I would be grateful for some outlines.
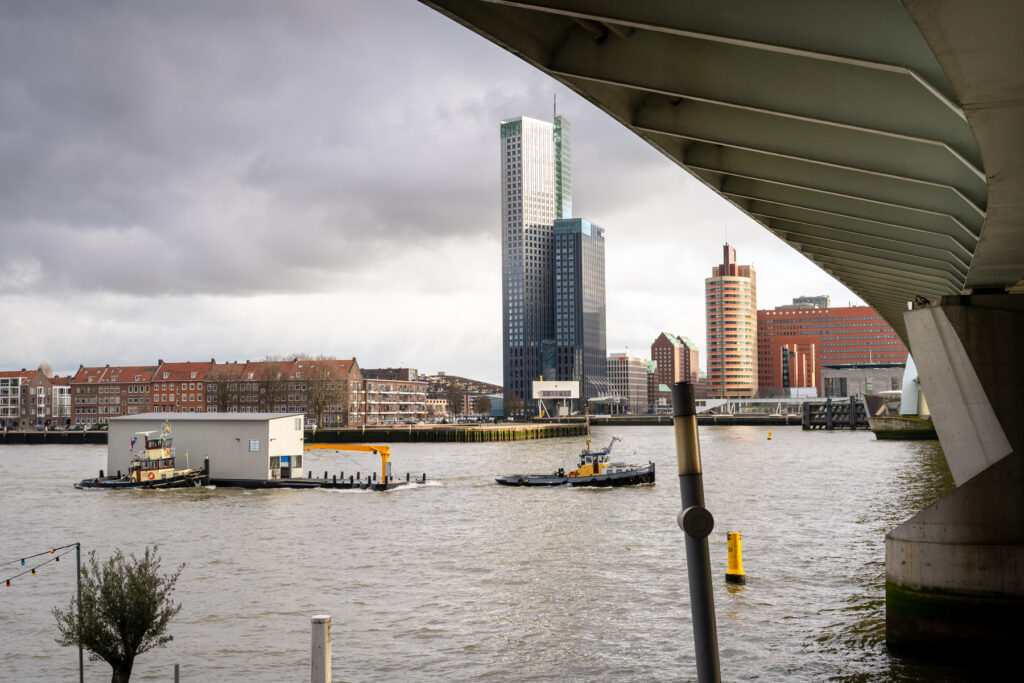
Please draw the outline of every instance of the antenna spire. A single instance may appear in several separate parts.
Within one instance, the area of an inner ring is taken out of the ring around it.
[[[557,94],[556,92],[553,96],[553,118],[557,118]]]

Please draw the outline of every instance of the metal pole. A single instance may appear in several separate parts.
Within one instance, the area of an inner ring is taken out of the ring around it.
[[[704,496],[693,384],[686,382],[672,384],[673,419],[682,510],[676,520],[684,533],[690,598],[698,679],[702,683],[710,682],[719,683],[721,678],[708,543],[707,538],[713,528],[714,522],[712,515],[704,506]]]
[[[81,571],[81,554],[80,543],[76,543],[76,559],[77,581],[77,594],[79,637],[79,661],[80,683],[84,683],[84,660],[81,628],[82,630],[82,612]]]

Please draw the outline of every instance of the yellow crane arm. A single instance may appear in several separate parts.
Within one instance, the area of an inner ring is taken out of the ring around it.
[[[388,462],[390,453],[390,446],[385,446],[358,444],[330,444],[316,443],[303,446],[305,450],[319,449],[328,450],[351,451],[369,452],[378,453],[381,457],[381,482],[387,483],[386,475]]]

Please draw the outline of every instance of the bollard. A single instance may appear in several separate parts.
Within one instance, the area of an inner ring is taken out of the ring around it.
[[[327,615],[318,615],[311,618],[312,635],[311,640],[311,683],[331,683],[331,617]]]
[[[698,681],[719,683],[721,678],[708,543],[707,538],[713,528],[714,522],[712,515],[704,506],[704,495],[693,383],[681,382],[672,385],[673,421],[682,510],[676,519],[684,534]]]
[[[745,584],[745,575],[742,565],[742,546],[740,533],[736,532],[727,532],[728,568],[726,574],[726,582],[736,584]]]
[[[426,481],[426,473],[424,472],[422,476],[422,482],[425,483]]]
[[[407,472],[406,477],[406,482],[408,483],[410,480],[410,473]]]
[[[180,675],[179,664],[175,664],[174,667],[174,681],[175,683],[179,683],[180,679]]]

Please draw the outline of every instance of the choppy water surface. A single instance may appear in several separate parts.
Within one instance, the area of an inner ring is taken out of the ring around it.
[[[333,665],[335,680],[675,680],[695,678],[682,533],[674,521],[680,507],[670,427],[625,427],[621,451],[659,464],[658,485],[631,489],[517,489],[494,485],[493,476],[518,472],[548,472],[574,463],[580,439],[484,444],[412,444],[393,447],[394,471],[426,472],[435,481],[389,492],[198,489],[157,492],[77,491],[71,484],[105,467],[105,447],[0,446],[0,562],[76,540],[105,558],[116,547],[130,551],[159,541],[165,569],[187,563],[175,595],[184,607],[172,624],[173,643],[137,659],[133,680],[168,680],[179,662],[183,680],[308,681],[311,614],[333,616]],[[764,428],[719,427],[701,429],[707,505],[717,520],[711,543],[723,677],[728,680],[954,680],[956,672],[924,669],[889,657],[884,648],[884,534],[953,485],[936,442],[877,442],[869,432],[803,432],[797,428],[776,428],[769,442]],[[66,606],[75,589],[74,563],[64,561],[0,589],[0,679],[52,681],[77,678],[77,651],[57,646],[52,607]],[[726,531],[742,532],[747,587],[725,586]],[[314,451],[305,458],[313,472],[370,470],[375,460]],[[86,661],[86,680],[109,680],[107,664]],[[612,433],[599,427],[593,440],[600,445]]]

